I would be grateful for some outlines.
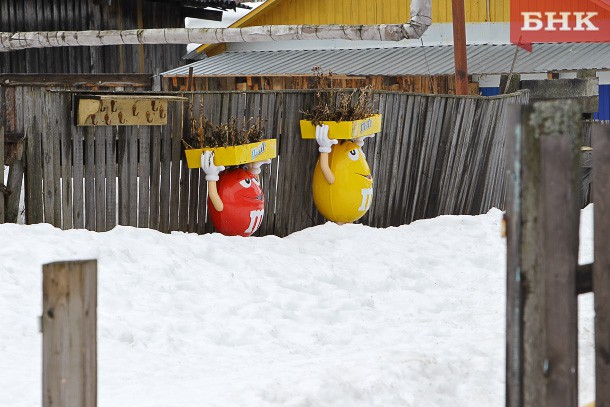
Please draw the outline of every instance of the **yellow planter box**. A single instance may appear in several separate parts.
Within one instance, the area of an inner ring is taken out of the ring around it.
[[[200,149],[189,149],[185,150],[188,167],[192,169],[196,168],[200,168],[201,163],[200,158],[203,151],[208,150],[214,151],[214,163],[218,166],[234,166],[274,158],[277,156],[276,139],[266,139],[259,142],[235,146]]]
[[[376,114],[362,120],[350,121],[342,121],[338,122],[332,121],[325,121],[321,122],[329,126],[328,138],[332,139],[350,139],[372,135],[381,131],[382,118],[382,114]],[[301,136],[304,139],[315,139],[315,127],[309,120],[300,120]]]

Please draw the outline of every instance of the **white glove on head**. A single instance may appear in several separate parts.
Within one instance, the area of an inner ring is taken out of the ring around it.
[[[248,169],[251,173],[255,175],[259,175],[261,171],[261,166],[265,164],[270,164],[272,160],[268,159],[267,160],[252,162],[253,163],[248,163]]]
[[[319,146],[319,153],[330,153],[332,145],[338,144],[338,140],[334,139],[328,139],[328,129],[329,129],[328,125],[317,125],[316,128],[316,140]]]
[[[364,137],[355,138],[352,140],[357,146],[362,147],[363,147],[365,138],[373,137],[377,134],[371,134],[373,135],[362,136]]]
[[[224,170],[225,170],[225,166],[216,166],[214,163],[214,153],[211,151],[205,151],[201,156],[201,167],[206,175],[206,181],[219,181],[219,173]]]

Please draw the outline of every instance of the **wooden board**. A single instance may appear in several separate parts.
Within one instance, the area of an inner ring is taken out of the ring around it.
[[[42,405],[46,407],[53,407],[59,405],[67,405],[94,407],[97,403],[97,260],[45,264],[43,268],[42,341],[42,383],[44,395]]]

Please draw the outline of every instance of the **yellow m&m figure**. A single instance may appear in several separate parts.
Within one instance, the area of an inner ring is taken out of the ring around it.
[[[368,210],[371,204],[373,195],[373,181],[368,163],[361,147],[363,143],[363,139],[346,140],[338,144],[338,140],[328,138],[328,126],[319,124],[316,128],[316,139],[319,145],[320,156],[314,171],[313,182],[313,198],[317,209],[325,218],[338,223],[349,223],[361,218]]]

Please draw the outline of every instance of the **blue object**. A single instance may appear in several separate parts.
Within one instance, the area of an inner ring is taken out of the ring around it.
[[[594,113],[594,120],[610,120],[610,84],[605,85],[599,85],[599,109],[597,113]]]
[[[479,89],[480,95],[485,96],[495,96],[500,94],[500,88],[498,87],[480,87]]]

